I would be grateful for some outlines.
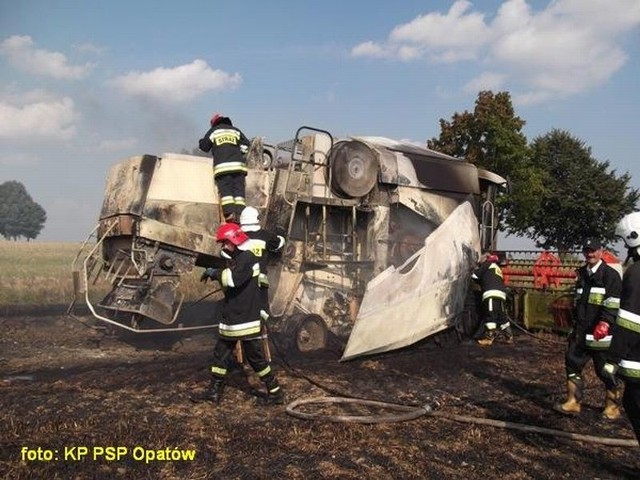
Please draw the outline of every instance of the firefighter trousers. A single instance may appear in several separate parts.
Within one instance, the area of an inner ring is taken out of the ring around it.
[[[611,378],[602,374],[602,370],[607,360],[607,354],[606,350],[598,350],[586,348],[583,336],[575,334],[569,337],[568,345],[565,357],[565,364],[567,375],[574,375],[581,376],[584,369],[589,360],[593,360],[594,368],[598,377],[604,384],[607,390],[613,390],[618,386]]]
[[[270,365],[266,359],[264,353],[262,340],[259,338],[241,340],[244,354],[246,359],[259,378],[264,382],[269,390],[278,385]],[[226,375],[230,358],[238,340],[219,337],[213,352],[213,359],[211,367],[211,372],[214,378],[224,379]]]
[[[625,412],[631,424],[637,439],[640,443],[640,383],[634,382],[625,382],[625,388],[622,402],[624,407]]]
[[[237,221],[246,204],[245,196],[246,182],[245,174],[242,172],[235,172],[216,176],[215,180],[223,211],[223,215],[227,218],[231,215],[235,215]]]

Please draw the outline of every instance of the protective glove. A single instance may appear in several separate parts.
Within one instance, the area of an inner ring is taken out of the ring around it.
[[[593,331],[593,336],[595,340],[600,340],[607,336],[609,333],[609,325],[607,322],[600,320],[596,325]]]
[[[221,269],[215,268],[207,268],[203,273],[201,276],[200,281],[206,283],[207,279],[210,279],[215,281],[219,281],[221,277]]]
[[[603,376],[611,380],[615,385],[616,381],[617,383],[616,374],[618,370],[618,365],[607,362],[604,365],[601,372]]]

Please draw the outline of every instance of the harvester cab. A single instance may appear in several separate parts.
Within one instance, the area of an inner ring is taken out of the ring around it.
[[[278,330],[298,350],[303,352],[325,347],[330,334],[346,342],[343,359],[396,349],[452,327],[468,335],[476,326],[467,318],[469,277],[482,250],[495,249],[496,227],[495,197],[506,180],[464,161],[419,146],[382,137],[365,136],[336,139],[329,131],[301,126],[293,140],[277,145],[278,157],[288,159],[276,167],[264,163],[262,152],[248,162],[246,203],[258,209],[263,227],[286,236],[286,248],[269,269],[271,310],[276,319],[271,330]],[[225,265],[213,236],[221,217],[217,191],[213,182],[210,158],[185,155],[134,156],[111,167],[99,223],[74,262],[73,272],[77,298],[83,298],[92,314],[100,320],[139,333],[214,327],[217,321],[197,319],[184,305],[195,300],[185,297],[184,283],[192,280],[194,268]],[[97,302],[91,291],[98,282],[106,285],[106,294]]]

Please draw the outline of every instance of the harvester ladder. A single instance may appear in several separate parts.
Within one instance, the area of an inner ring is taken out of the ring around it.
[[[308,192],[307,196],[314,196],[324,198],[328,198],[330,194],[331,172],[328,155],[332,148],[334,143],[333,137],[330,132],[317,128],[306,126],[301,126],[296,132],[291,149],[291,159],[288,165],[287,174],[284,191],[284,199],[292,207],[303,192]],[[318,150],[315,146],[315,139],[312,153],[305,153],[301,133],[307,130],[325,135],[329,140],[327,148],[323,150]],[[293,172],[297,171],[301,172],[295,185],[292,185]],[[303,149],[302,155],[298,153],[298,146]],[[328,172],[325,180],[324,168]],[[291,192],[294,197],[288,197]]]

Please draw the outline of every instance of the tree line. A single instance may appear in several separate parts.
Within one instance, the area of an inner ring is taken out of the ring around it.
[[[480,167],[494,172],[508,179],[509,189],[497,200],[500,213],[500,229],[506,233],[531,239],[540,248],[564,251],[580,246],[586,238],[595,237],[607,242],[615,241],[615,226],[621,217],[637,209],[640,192],[630,185],[631,177],[628,173],[619,174],[611,168],[609,161],[599,161],[592,156],[591,148],[568,131],[555,128],[543,135],[537,137],[529,144],[522,130],[526,122],[516,115],[508,92],[480,91],[473,112],[456,113],[448,120],[440,119],[440,137],[426,140],[429,148],[461,158]]]

